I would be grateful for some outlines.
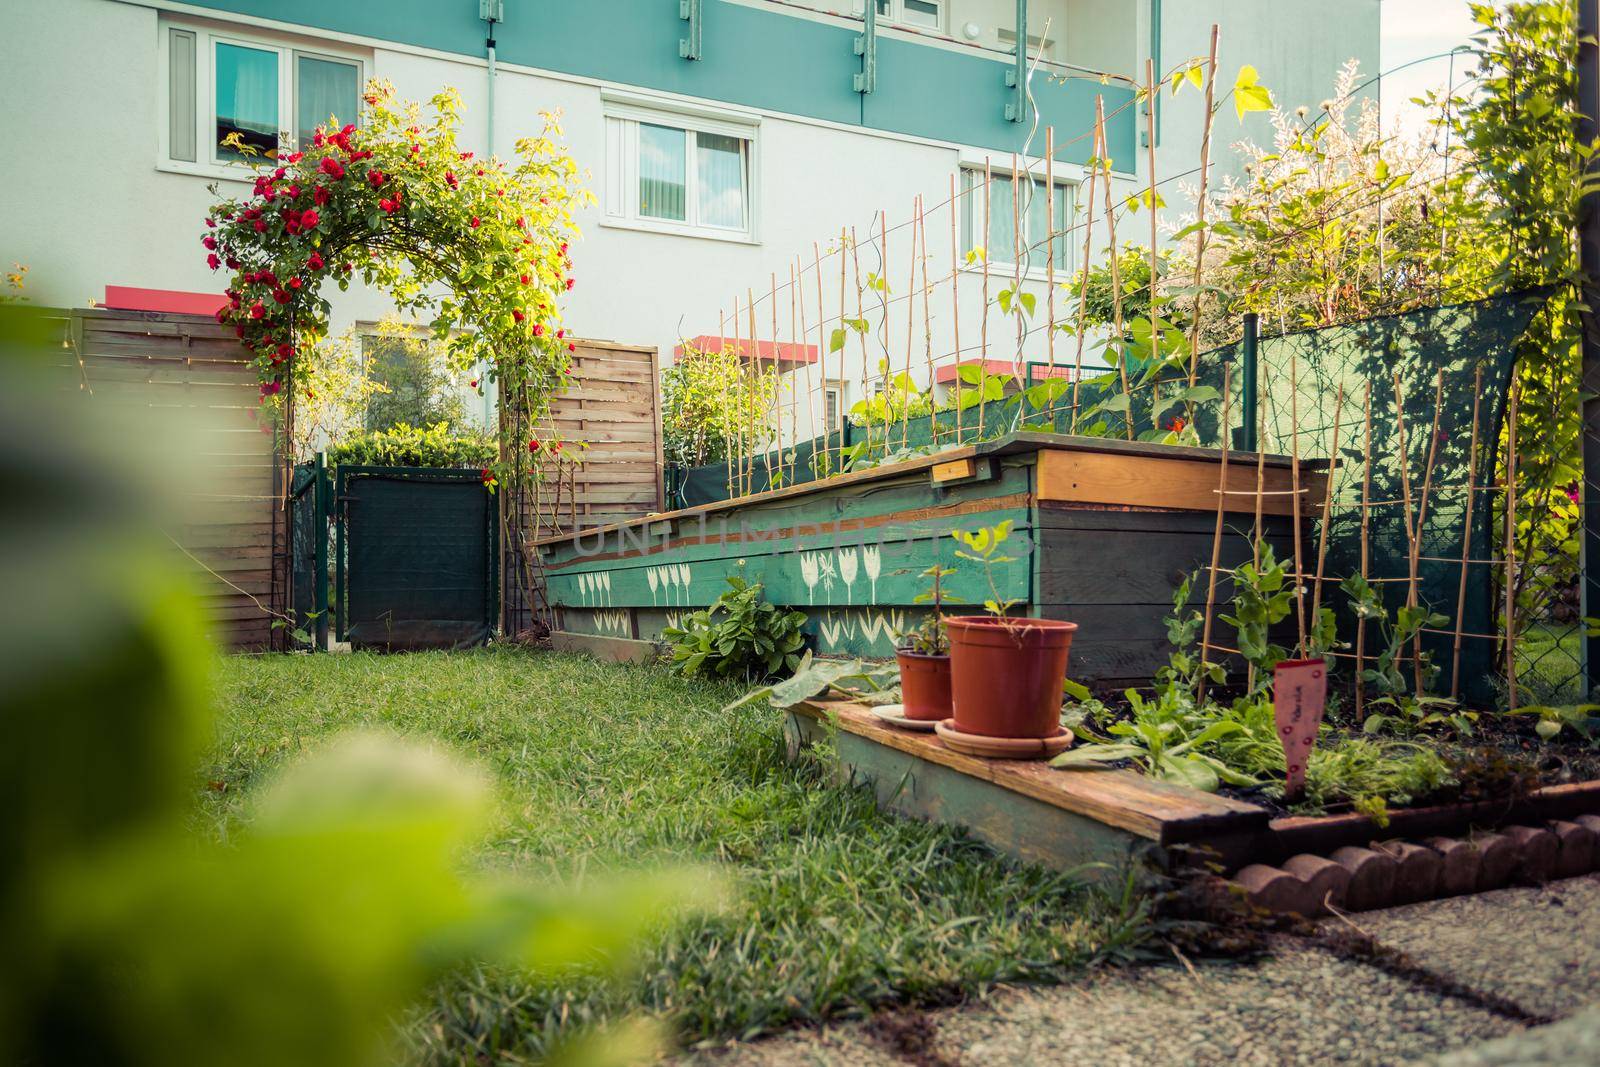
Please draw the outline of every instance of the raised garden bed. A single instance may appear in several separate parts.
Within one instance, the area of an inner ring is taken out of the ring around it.
[[[991,596],[982,574],[958,565],[950,532],[1011,520],[1018,561],[995,569],[1000,596],[1019,602],[1015,612],[1079,623],[1071,671],[1080,681],[1143,682],[1166,658],[1164,619],[1175,583],[1211,559],[1222,476],[1217,450],[1021,432],[998,440],[751,496],[544,540],[539,543],[548,594],[565,632],[650,640],[691,610],[707,606],[726,590],[725,577],[736,573],[764,585],[765,600],[804,611],[818,653],[889,658],[895,633],[911,627],[928,608],[918,602],[930,564],[957,567],[946,592],[974,604]],[[1252,555],[1257,456],[1234,453],[1228,466],[1221,564],[1230,568]],[[1263,462],[1262,529],[1281,559],[1292,555],[1295,509],[1290,458],[1270,455]],[[1301,463],[1303,536],[1323,495],[1324,478],[1308,463]]]
[[[792,750],[826,735],[833,723],[840,776],[872,785],[882,806],[913,816],[962,826],[1004,853],[1114,883],[1123,877],[1130,862],[1148,861],[1167,868],[1182,862],[1215,862],[1231,873],[1254,866],[1275,870],[1273,884],[1284,893],[1280,863],[1308,872],[1297,876],[1302,890],[1308,879],[1339,882],[1339,875],[1302,857],[1329,859],[1347,848],[1369,853],[1374,842],[1463,840],[1490,859],[1487,875],[1476,864],[1471,888],[1492,888],[1526,871],[1528,877],[1576,873],[1600,863],[1593,837],[1600,824],[1600,780],[1547,786],[1514,798],[1487,799],[1393,811],[1388,827],[1380,828],[1364,815],[1280,816],[1245,800],[1152,780],[1131,770],[1058,771],[1041,762],[986,759],[953,752],[932,734],[907,732],[885,724],[865,705],[838,701],[812,701],[786,709],[786,731]],[[1477,849],[1471,836],[1504,827],[1515,829],[1483,839],[1491,845]],[[1340,858],[1360,867],[1365,856],[1346,853]],[[1501,840],[1518,845],[1513,857]]]

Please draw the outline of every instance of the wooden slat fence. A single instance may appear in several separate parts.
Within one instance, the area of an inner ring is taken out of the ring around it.
[[[68,343],[62,348],[62,368],[88,404],[133,406],[149,410],[162,423],[180,423],[192,433],[185,439],[194,454],[173,458],[172,470],[184,473],[175,493],[183,506],[165,531],[175,543],[174,552],[201,573],[214,635],[228,649],[257,649],[269,646],[279,537],[277,489],[281,475],[272,434],[262,431],[256,371],[232,330],[205,316],[103,309],[76,309],[61,313]]]

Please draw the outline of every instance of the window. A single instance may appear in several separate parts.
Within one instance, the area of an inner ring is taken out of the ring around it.
[[[1072,270],[1074,242],[1070,238],[1075,207],[1075,186],[1057,182],[1054,189],[1054,237],[1046,239],[1050,221],[1044,181],[1034,177],[1030,185],[1020,185],[1024,201],[1019,205],[1013,206],[1013,193],[1019,186],[1010,174],[992,173],[988,196],[988,230],[984,237],[985,197],[984,193],[985,175],[980,168],[963,168],[963,245],[965,252],[981,246],[992,264],[1015,265],[1019,237],[1015,234],[1014,219],[1025,222],[1023,239],[1027,241],[1026,263],[1029,270],[1043,272],[1046,267],[1047,244],[1053,253],[1057,271]]]
[[[286,43],[195,27],[166,26],[164,30],[165,89],[168,109],[163,156],[168,161],[210,169],[256,155],[309,142],[315,127],[335,119],[341,123],[359,121],[359,94],[364,72],[361,58],[302,49]],[[223,143],[232,137],[254,152],[244,152]]]
[[[824,385],[823,394],[823,400],[824,432],[833,432],[841,429],[841,424],[843,404],[843,383],[830,383]]]
[[[938,30],[943,28],[943,0],[876,0],[878,19],[892,24]],[[859,16],[864,13],[864,0],[856,0],[855,13]]]
[[[654,112],[619,106],[608,109],[607,216],[614,221],[670,232],[747,239],[753,234],[752,188],[754,128],[713,119]]]

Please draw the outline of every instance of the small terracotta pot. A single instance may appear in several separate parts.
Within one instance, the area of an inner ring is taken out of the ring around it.
[[[1071,643],[1078,624],[1056,620],[1028,618],[999,619],[989,616],[960,616],[947,618],[951,650],[952,706],[955,725],[960,732],[1006,738],[1050,738],[1059,734],[1063,689]]]
[[[900,673],[902,701],[905,718],[922,721],[937,721],[951,717],[951,661],[949,655],[930,655],[900,650],[896,650],[896,657]]]

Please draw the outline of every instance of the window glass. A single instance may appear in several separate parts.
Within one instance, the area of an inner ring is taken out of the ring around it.
[[[687,222],[687,135],[684,130],[644,123],[639,124],[639,212],[641,216]]]
[[[902,19],[906,24],[934,28],[940,28],[940,6],[937,0],[903,0],[903,14]]]
[[[219,42],[215,54],[215,135],[218,159],[242,159],[244,154],[222,145],[222,141],[236,132],[244,144],[263,154],[278,148],[279,56],[275,50],[266,50]]]
[[[174,29],[169,31],[169,154],[172,159],[196,162],[197,119],[196,104],[196,33]]]
[[[698,222],[703,225],[740,229],[745,227],[745,183],[744,142],[737,137],[697,132]]]
[[[358,117],[359,68],[354,64],[301,55],[296,57],[296,99],[298,143],[303,146],[311,143],[315,128],[335,118],[339,126],[355,122]]]
[[[1017,262],[1019,241],[1027,241],[1025,260],[1030,269],[1044,270],[1046,264],[1046,244],[1050,229],[1044,182],[1035,179],[1031,189],[1022,185],[1023,203],[1014,209],[1013,192],[1018,186],[1011,176],[995,174],[990,184],[988,238],[985,251],[990,262],[1008,264]],[[964,230],[968,251],[973,247],[973,234],[982,233],[984,207],[983,174],[970,169],[967,173],[968,202]],[[1054,232],[1059,235],[1071,228],[1069,187],[1059,183],[1055,189]],[[1067,269],[1070,262],[1071,241],[1059,236],[1053,242],[1057,269]],[[1015,231],[1015,221],[1025,221],[1025,231],[1019,238]]]

